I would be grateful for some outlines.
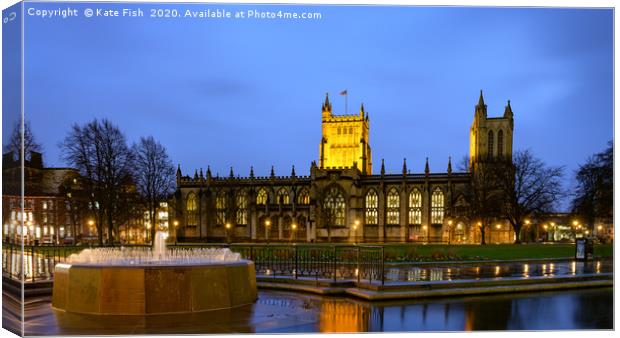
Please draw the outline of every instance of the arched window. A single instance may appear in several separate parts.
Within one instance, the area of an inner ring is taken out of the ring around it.
[[[258,192],[256,199],[256,204],[259,205],[263,205],[267,204],[268,200],[268,195],[265,189],[261,188]]]
[[[422,196],[420,191],[416,187],[409,193],[409,224],[418,225],[422,223]]]
[[[226,197],[224,192],[221,191],[217,194],[216,199],[216,225],[220,226],[225,224],[226,220]]]
[[[237,191],[236,200],[235,198],[236,210],[236,224],[239,225],[246,225],[248,224],[247,219],[248,219],[247,214],[247,193],[243,190],[238,192]]]
[[[493,157],[494,144],[494,137],[493,132],[491,129],[488,133],[488,154],[487,154],[489,159]]]
[[[387,223],[392,225],[399,224],[400,206],[400,197],[397,189],[393,187],[388,191],[387,200]]]
[[[503,130],[500,129],[497,136],[497,151],[498,157],[502,157],[504,153],[503,148],[503,139],[504,137]]]
[[[196,195],[193,193],[189,193],[187,196],[186,204],[187,218],[187,226],[197,226],[198,223],[197,218],[197,204]]]
[[[326,224],[337,226],[345,226],[345,201],[343,196],[341,192],[337,187],[332,187],[328,192],[324,200],[324,204],[323,205],[324,209],[324,213]]]
[[[297,203],[301,205],[306,205],[310,204],[310,199],[308,191],[306,189],[302,189],[298,196]]]
[[[278,192],[278,203],[281,204],[288,204],[290,203],[289,199],[289,195],[287,190],[285,188],[281,188]]]
[[[377,194],[373,188],[367,192],[365,199],[365,224],[378,224],[378,199]]]
[[[431,224],[442,224],[444,216],[444,195],[441,189],[437,187],[434,191],[432,195],[431,202]]]

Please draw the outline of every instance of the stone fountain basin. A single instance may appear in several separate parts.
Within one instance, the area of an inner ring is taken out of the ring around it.
[[[232,262],[213,262],[196,264],[164,265],[147,264],[143,265],[120,265],[58,264],[55,267],[52,302],[53,309],[70,312],[88,314],[113,315],[136,315],[195,312],[231,308],[251,304],[257,299],[255,268],[252,261],[240,260]]]

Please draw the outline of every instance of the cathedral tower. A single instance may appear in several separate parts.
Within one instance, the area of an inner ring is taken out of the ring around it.
[[[370,175],[372,172],[372,164],[371,149],[369,143],[369,119],[362,103],[359,114],[351,115],[332,115],[332,107],[327,94],[322,107],[322,137],[319,152],[319,168],[324,169],[338,169],[351,168],[355,167],[363,173]]]
[[[478,103],[475,107],[475,111],[474,120],[470,130],[470,154],[469,165],[470,171],[474,171],[478,165],[487,162],[512,161],[513,132],[514,123],[510,100],[506,105],[503,117],[487,117],[487,106],[484,102],[483,94],[481,89]]]

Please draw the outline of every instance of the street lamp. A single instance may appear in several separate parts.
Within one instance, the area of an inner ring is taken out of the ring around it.
[[[449,220],[448,223],[448,244],[450,244],[451,240],[451,234],[452,224],[453,224],[452,220]]]
[[[265,222],[266,234],[267,244],[269,244],[269,228],[271,223],[269,219],[268,218]]]
[[[428,227],[427,225],[423,225],[422,229],[425,231],[425,242],[428,243]]]
[[[231,224],[230,223],[226,223],[225,225],[226,231],[226,235],[227,241],[230,245],[230,236],[229,231],[231,227]]]
[[[297,224],[294,223],[291,225],[292,231],[291,238],[293,242],[295,239],[295,233],[297,228]]]
[[[353,227],[354,235],[353,233],[354,237],[354,243],[357,244],[357,230],[360,223],[359,220],[355,220]]]

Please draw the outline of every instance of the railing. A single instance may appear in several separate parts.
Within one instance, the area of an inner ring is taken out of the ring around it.
[[[32,282],[44,280],[52,280],[54,267],[58,263],[65,262],[71,254],[81,251],[86,247],[72,246],[24,246],[22,255],[22,246],[14,244],[2,243],[2,272],[10,278]]]
[[[181,247],[185,248],[200,247],[229,247],[232,251],[240,253],[242,258],[254,261],[257,275],[277,277],[308,278],[336,281],[379,282],[383,284],[385,279],[384,272],[385,252],[383,246],[349,245],[261,244],[235,244],[229,245],[207,244],[196,244],[192,245],[170,245],[170,247]],[[69,256],[86,248],[82,246],[24,246],[24,253],[22,257],[22,246],[7,243],[3,243],[2,254],[2,272],[12,278],[20,280],[23,272],[24,281],[29,282],[52,280],[55,265],[66,261]],[[20,265],[20,258],[24,260]]]
[[[231,250],[238,252],[246,259],[254,261],[258,275],[292,277],[296,279],[302,278],[329,279],[335,282],[339,280],[366,281],[370,283],[376,281],[384,283],[384,265],[385,257],[384,248],[380,246],[346,245],[265,245],[255,244],[253,245],[232,245]]]

